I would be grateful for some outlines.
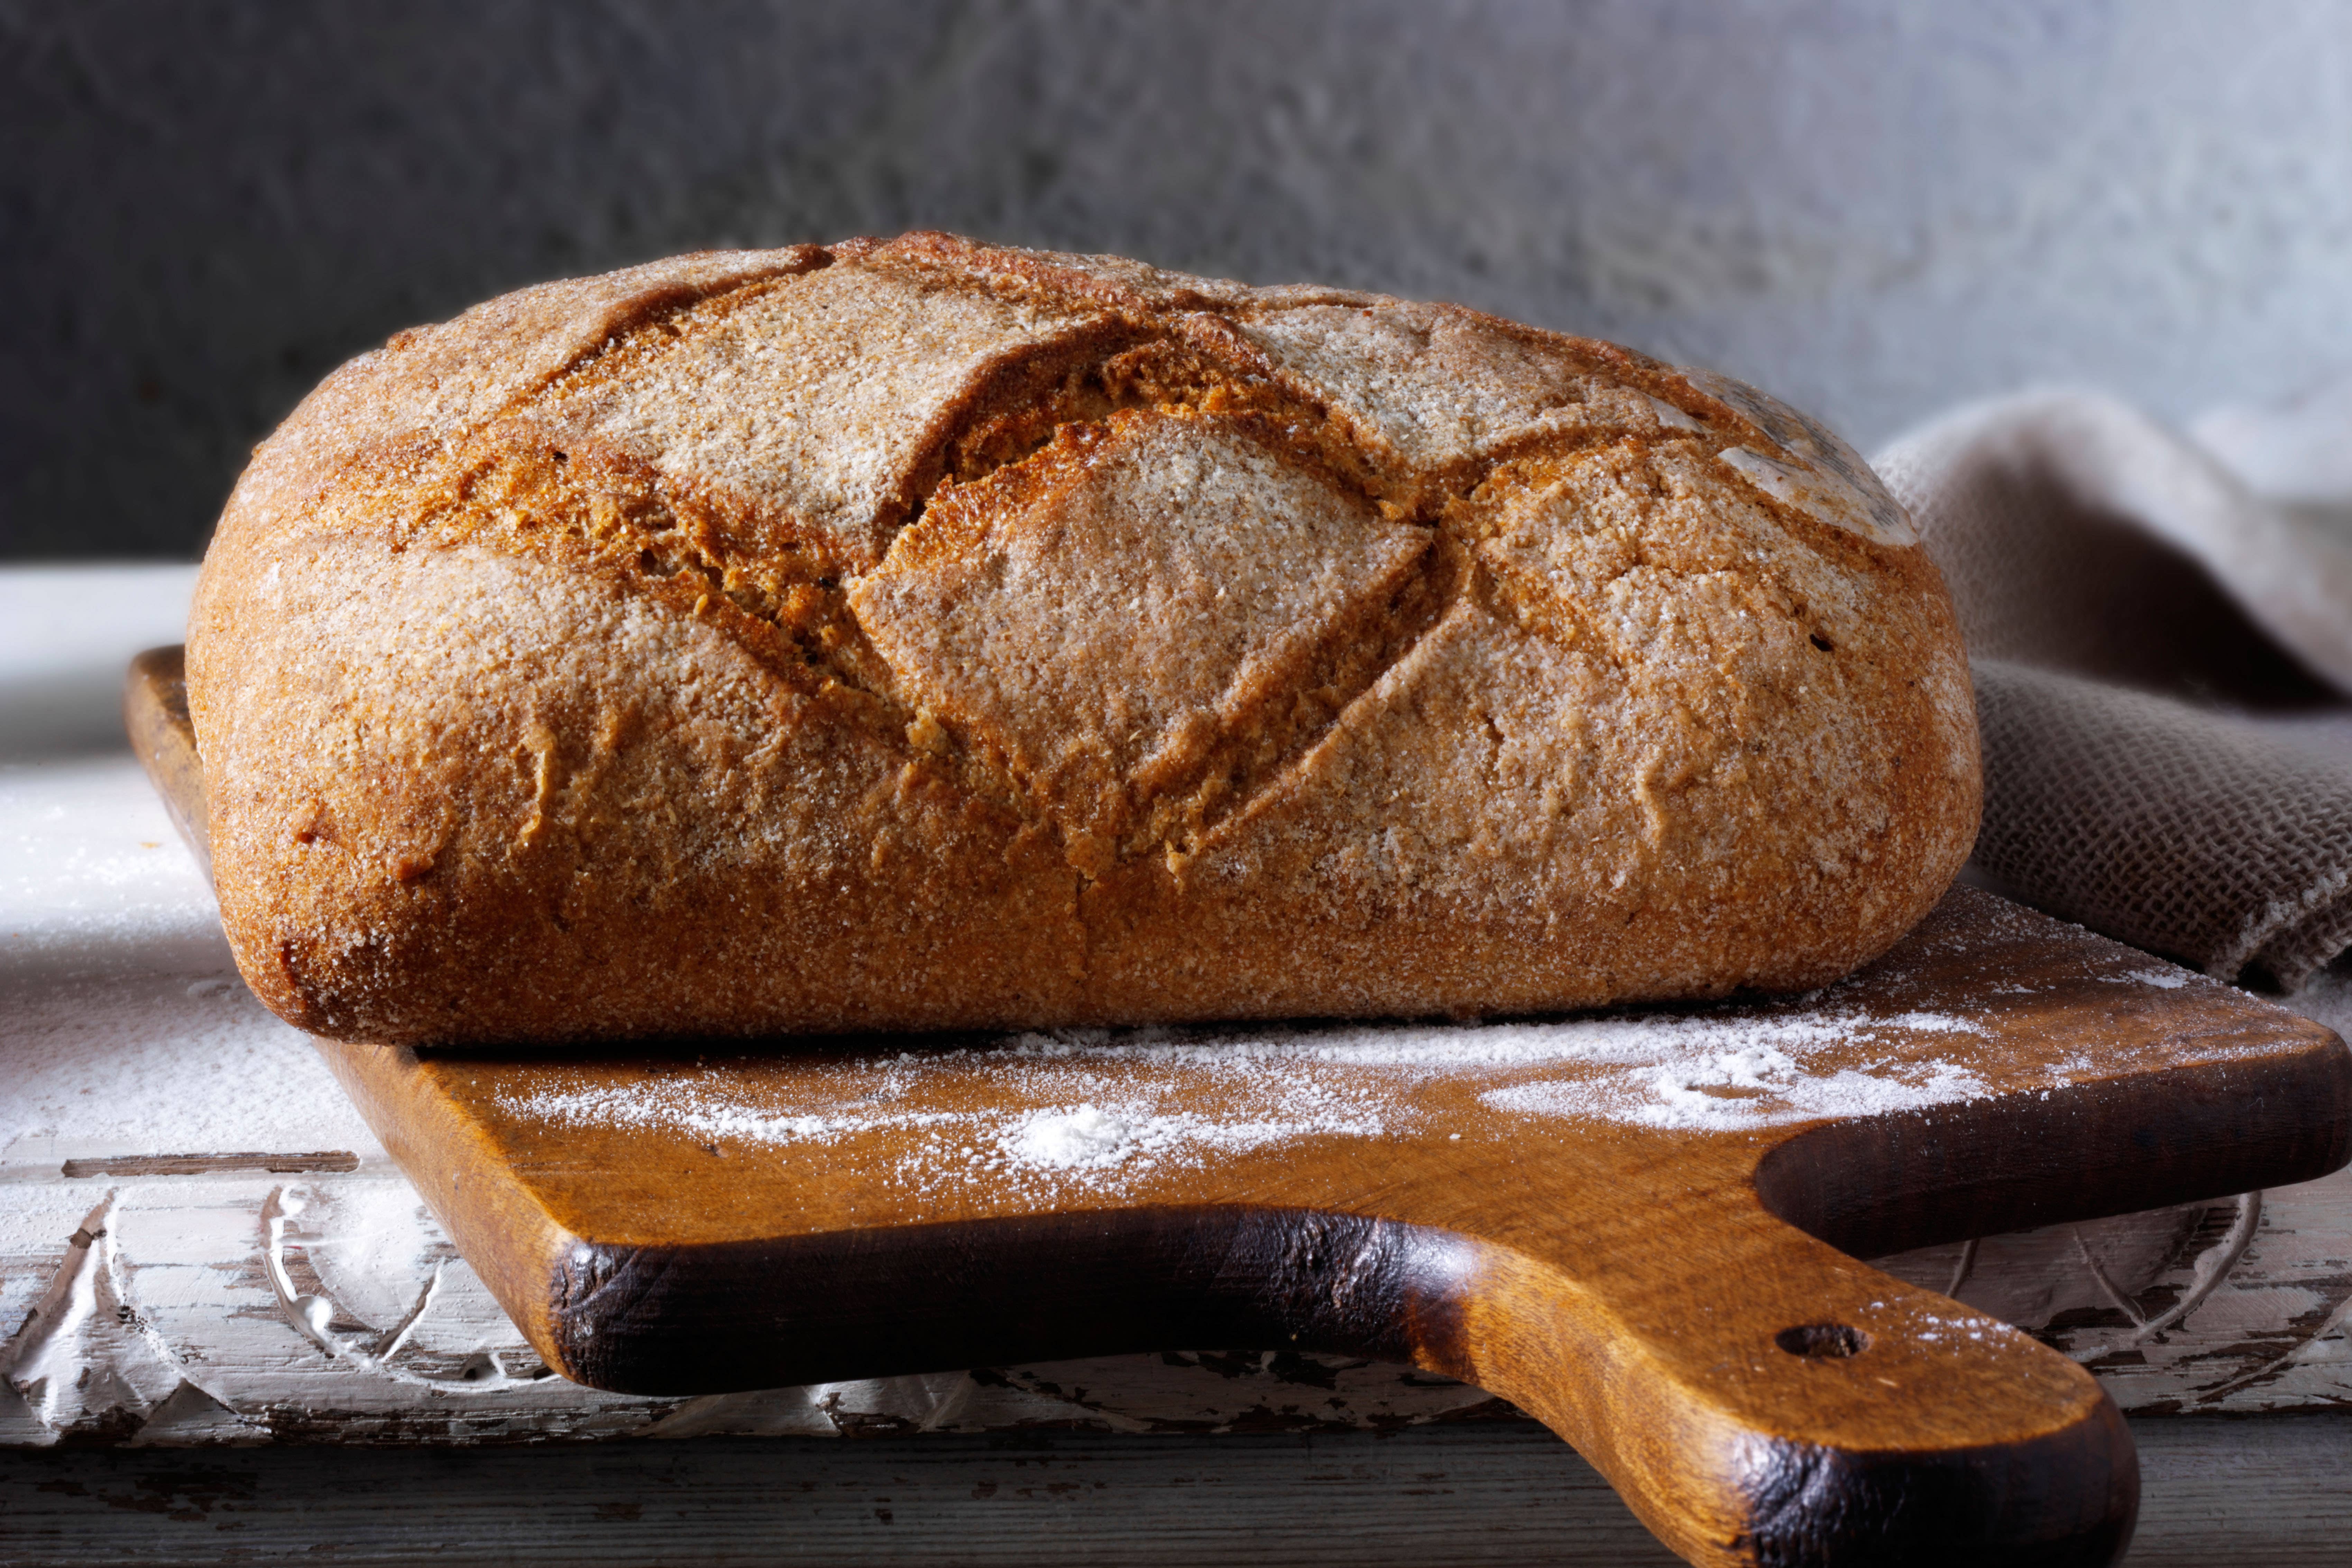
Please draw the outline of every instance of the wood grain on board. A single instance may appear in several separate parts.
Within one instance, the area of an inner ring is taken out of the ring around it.
[[[1192,1030],[1003,1043],[909,1038],[509,1056],[325,1045],[329,1061],[465,1255],[549,1366],[606,1389],[687,1394],[1188,1344],[1257,1342],[1413,1364],[1507,1397],[1576,1445],[1658,1535],[1691,1561],[2108,1561],[2123,1547],[2137,1500],[2134,1448],[2111,1400],[2074,1364],[1995,1320],[1852,1259],[1988,1232],[2199,1199],[2318,1176],[2346,1161],[2352,1057],[2318,1025],[1964,888],[1884,960],[1810,997],[1518,1026]],[[145,660],[130,692],[133,741],[192,826],[203,822],[192,743],[171,719],[169,661]],[[1259,1137],[1268,1106],[1308,1109],[1286,1133]],[[1105,1126],[1130,1137],[1077,1160]]]

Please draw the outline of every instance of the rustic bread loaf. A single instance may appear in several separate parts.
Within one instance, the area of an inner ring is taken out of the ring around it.
[[[245,978],[288,1021],[341,1038],[456,1042],[1317,1016],[1487,1014],[1820,984],[1885,949],[1932,905],[1966,856],[1978,823],[1978,746],[1962,649],[1943,586],[1898,507],[1834,436],[1741,384],[1459,309],[1314,288],[1264,289],[917,233],[891,241],[690,257],[509,295],[362,356],[329,378],[256,454],[207,554],[190,636],[189,674],[223,915]]]

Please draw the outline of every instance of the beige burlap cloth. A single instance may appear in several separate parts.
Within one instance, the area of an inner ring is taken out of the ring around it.
[[[1949,583],[1970,647],[1985,752],[1986,806],[1974,877],[2037,907],[2225,979],[2263,981],[2293,991],[2352,946],[2352,399],[2276,416],[2229,415],[2200,423],[2200,443],[2096,395],[2051,391],[1963,409],[1895,442],[1874,465],[1913,514]]]

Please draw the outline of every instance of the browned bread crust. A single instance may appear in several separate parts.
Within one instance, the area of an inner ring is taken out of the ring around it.
[[[1931,906],[1965,858],[1978,823],[1977,737],[1959,637],[1938,574],[1874,477],[1834,437],[1739,384],[1460,309],[1317,289],[1250,289],[1107,258],[1046,255],[916,233],[893,241],[691,257],[509,295],[362,356],[329,378],[256,454],[207,554],[190,636],[189,679],[225,921],[245,977],[281,1016],[316,1033],[386,1041],[554,1041],[671,1034],[1058,1025],[1264,1016],[1489,1014],[1819,984],[1884,950]]]

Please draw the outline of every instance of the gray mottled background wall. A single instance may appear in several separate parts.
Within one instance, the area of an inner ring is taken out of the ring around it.
[[[332,364],[399,328],[527,281],[688,249],[939,226],[1270,281],[1307,278],[1441,297],[1731,370],[1820,410],[1865,445],[1952,400],[2054,377],[2106,385],[2176,418],[2211,403],[2284,393],[2352,367],[2352,8],[2337,4],[1978,0],[1969,5],[1629,0],[1591,4],[866,0],[858,5],[516,0],[504,4],[0,4],[0,554],[192,554],[251,445]]]

